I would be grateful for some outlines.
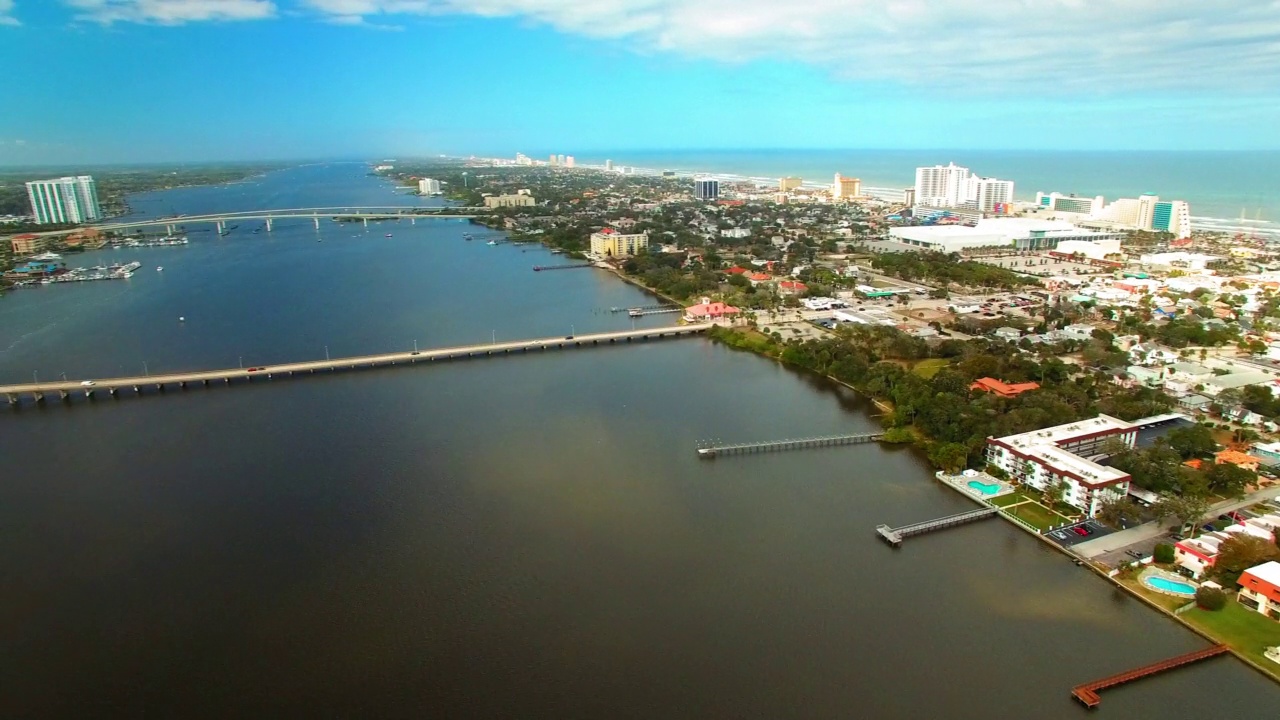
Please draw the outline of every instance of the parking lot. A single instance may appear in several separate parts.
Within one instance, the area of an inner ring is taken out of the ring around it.
[[[1064,548],[1068,548],[1080,543],[1104,537],[1115,531],[1094,520],[1090,519],[1079,523],[1046,533],[1047,537]],[[1084,535],[1079,531],[1084,530]]]

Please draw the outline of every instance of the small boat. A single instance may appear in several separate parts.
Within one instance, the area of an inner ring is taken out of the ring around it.
[[[492,246],[498,245],[497,244],[497,242],[492,240],[491,240],[486,244]]]
[[[384,237],[389,238],[391,238],[393,235],[390,233],[386,233]]]
[[[639,317],[643,315],[643,311],[639,308],[632,308],[628,310],[628,315],[631,317]]]
[[[164,266],[157,266],[156,270],[158,271],[156,272],[162,272],[164,268],[162,267]]]

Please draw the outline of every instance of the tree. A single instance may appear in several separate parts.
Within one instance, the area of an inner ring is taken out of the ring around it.
[[[1205,474],[1208,481],[1208,487],[1214,492],[1227,497],[1239,497],[1243,496],[1246,486],[1255,482],[1257,478],[1256,473],[1230,463],[1221,463],[1211,466]]]
[[[1202,586],[1198,588],[1195,594],[1195,598],[1198,606],[1203,609],[1211,611],[1217,611],[1221,610],[1225,607],[1227,598],[1224,592],[1218,588]]]
[[[1175,551],[1174,546],[1166,543],[1161,543],[1154,546],[1153,555],[1154,561],[1158,563],[1172,563],[1175,558]]]
[[[1043,504],[1050,509],[1054,508],[1062,499],[1065,493],[1066,487],[1065,483],[1060,480],[1052,480],[1047,482],[1042,493]]]
[[[928,455],[929,459],[936,467],[952,473],[963,468],[967,462],[968,454],[968,448],[963,444],[951,442],[935,443],[929,448]]]
[[[1180,427],[1168,433],[1166,439],[1170,447],[1177,451],[1183,459],[1200,458],[1210,455],[1218,448],[1209,429],[1200,423],[1187,427]]]
[[[1097,515],[1098,519],[1108,525],[1115,527],[1126,527],[1131,524],[1137,524],[1141,518],[1138,508],[1125,497],[1110,497],[1101,504]]]
[[[1233,533],[1230,537],[1222,542],[1219,547],[1219,552],[1212,567],[1212,573],[1216,580],[1225,587],[1234,587],[1243,571],[1271,560],[1280,560],[1280,550],[1273,542],[1269,542],[1262,538],[1242,533]]]
[[[1173,495],[1167,493],[1162,495],[1160,500],[1152,508],[1158,522],[1170,517],[1177,519],[1180,524],[1198,524],[1199,520],[1207,513],[1209,505],[1208,501],[1205,497]]]

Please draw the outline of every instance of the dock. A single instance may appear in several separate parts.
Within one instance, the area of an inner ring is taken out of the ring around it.
[[[1097,707],[1101,700],[1098,691],[1126,683],[1223,654],[1229,652],[1229,647],[1223,643],[1181,655],[1105,678],[1094,682],[1077,686],[1072,689],[1072,695],[1089,709]]]
[[[957,526],[996,515],[999,511],[998,507],[990,506],[953,515],[903,526],[895,529],[883,524],[876,527],[877,533],[887,542],[895,548],[899,546],[904,539],[913,536]]]
[[[783,451],[823,447],[827,447],[875,442],[883,439],[884,433],[867,433],[861,434],[822,436],[796,439],[719,445],[709,443],[698,445],[697,450],[700,458],[709,459],[724,455]]]
[[[540,265],[533,266],[534,271],[539,271],[562,270],[594,267],[594,263],[589,263],[563,264],[546,266]]]

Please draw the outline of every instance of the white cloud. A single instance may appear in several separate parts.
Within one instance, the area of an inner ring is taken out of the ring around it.
[[[8,25],[15,26],[20,24],[18,20],[12,14],[14,4],[14,0],[0,0],[0,26]]]
[[[981,86],[993,91],[1088,91],[1093,93],[1174,88],[1252,88],[1262,91],[1280,79],[1280,0],[1125,0],[747,0],[295,0],[308,8],[334,19],[413,14],[524,18],[567,33],[622,42],[639,52],[664,51],[731,62],[765,58],[797,61],[825,68],[843,78],[934,86]]]
[[[134,22],[173,25],[199,21],[225,21],[265,19],[275,16],[277,8],[273,0],[62,0],[77,10],[76,19],[108,24],[116,22]]]

